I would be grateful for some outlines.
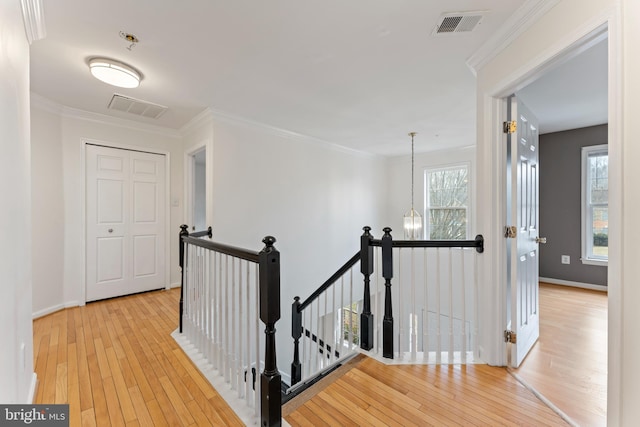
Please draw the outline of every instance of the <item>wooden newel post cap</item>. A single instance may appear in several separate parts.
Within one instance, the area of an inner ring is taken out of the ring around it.
[[[369,235],[372,228],[369,226],[365,226],[363,227],[364,233],[365,235]]]
[[[180,226],[180,230],[181,228],[182,232],[187,232],[188,226],[187,224],[183,224],[181,225]]]
[[[384,234],[385,232],[385,236],[390,236],[390,234],[392,230],[390,227],[386,227],[384,228],[383,229]]]
[[[276,241],[276,238],[272,236],[265,236],[262,241],[265,245],[265,248],[262,250],[267,250],[273,247]]]

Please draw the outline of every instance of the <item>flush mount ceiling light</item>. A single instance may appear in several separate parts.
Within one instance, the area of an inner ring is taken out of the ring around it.
[[[94,77],[108,84],[119,87],[128,88],[133,88],[138,87],[141,79],[140,73],[131,67],[123,63],[113,60],[105,58],[92,58],[89,62],[90,71]]]

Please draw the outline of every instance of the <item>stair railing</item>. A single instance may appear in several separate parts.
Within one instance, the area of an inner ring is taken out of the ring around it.
[[[477,271],[476,255],[484,251],[484,239],[480,234],[473,240],[393,240],[390,228],[383,228],[384,234],[381,239],[373,239],[370,227],[364,227],[360,242],[360,250],[308,298],[303,302],[296,296],[292,305],[292,335],[294,343],[294,359],[291,366],[292,392],[297,392],[318,377],[361,349],[388,358],[419,363],[466,363],[475,352],[477,323],[476,319]],[[362,278],[354,279],[354,270],[359,261]]]
[[[391,229],[386,227],[382,239],[369,239],[369,244],[375,248],[376,265],[383,264],[375,279],[375,287],[371,290],[375,301],[375,311],[382,314],[375,321],[373,346],[367,350],[384,357],[412,363],[466,363],[476,355],[477,319],[477,255],[484,252],[484,237],[478,234],[474,240],[392,240]]]
[[[356,353],[360,337],[357,332],[360,324],[356,309],[357,301],[362,292],[358,287],[359,281],[354,276],[354,270],[360,259],[359,251],[349,260],[308,298],[303,302],[296,296],[292,305],[292,336],[294,340],[294,359],[291,365],[291,381],[293,386],[301,382],[307,382],[323,372],[327,368]]]
[[[180,303],[180,331],[202,356],[225,380],[229,388],[253,410],[256,417],[261,420],[261,426],[281,426],[281,377],[276,364],[275,323],[280,319],[280,253],[274,248],[275,238],[268,236],[263,239],[264,247],[260,252],[252,251],[218,243],[211,240],[211,230],[189,234],[186,225],[182,225],[180,235],[180,265],[182,269],[182,291]],[[262,334],[260,322],[264,323],[265,328]],[[256,375],[261,372],[259,381]]]

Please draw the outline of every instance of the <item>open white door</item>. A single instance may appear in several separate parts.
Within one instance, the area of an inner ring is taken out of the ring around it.
[[[539,206],[538,123],[536,117],[513,95],[507,101],[507,145],[507,217],[510,223],[506,230],[507,252],[507,293],[508,319],[507,332],[511,343],[507,347],[509,364],[513,367],[518,367],[539,337],[539,268],[538,244],[545,239],[539,239]]]

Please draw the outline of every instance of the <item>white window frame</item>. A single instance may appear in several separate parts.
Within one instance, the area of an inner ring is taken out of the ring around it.
[[[582,166],[581,183],[582,190],[581,195],[581,247],[582,255],[581,260],[583,264],[591,265],[604,266],[608,266],[608,258],[600,258],[592,256],[593,248],[592,211],[589,199],[590,183],[589,169],[588,160],[590,155],[606,153],[608,155],[608,144],[602,144],[600,145],[582,147],[581,168]]]
[[[466,220],[465,239],[470,239],[471,211],[472,195],[471,191],[472,189],[471,185],[472,173],[470,161],[443,166],[424,168],[424,207],[423,211],[424,231],[425,240],[431,240],[430,233],[430,210],[431,210],[429,198],[429,174],[437,172],[457,169],[466,168],[467,172],[467,205],[464,207]]]

